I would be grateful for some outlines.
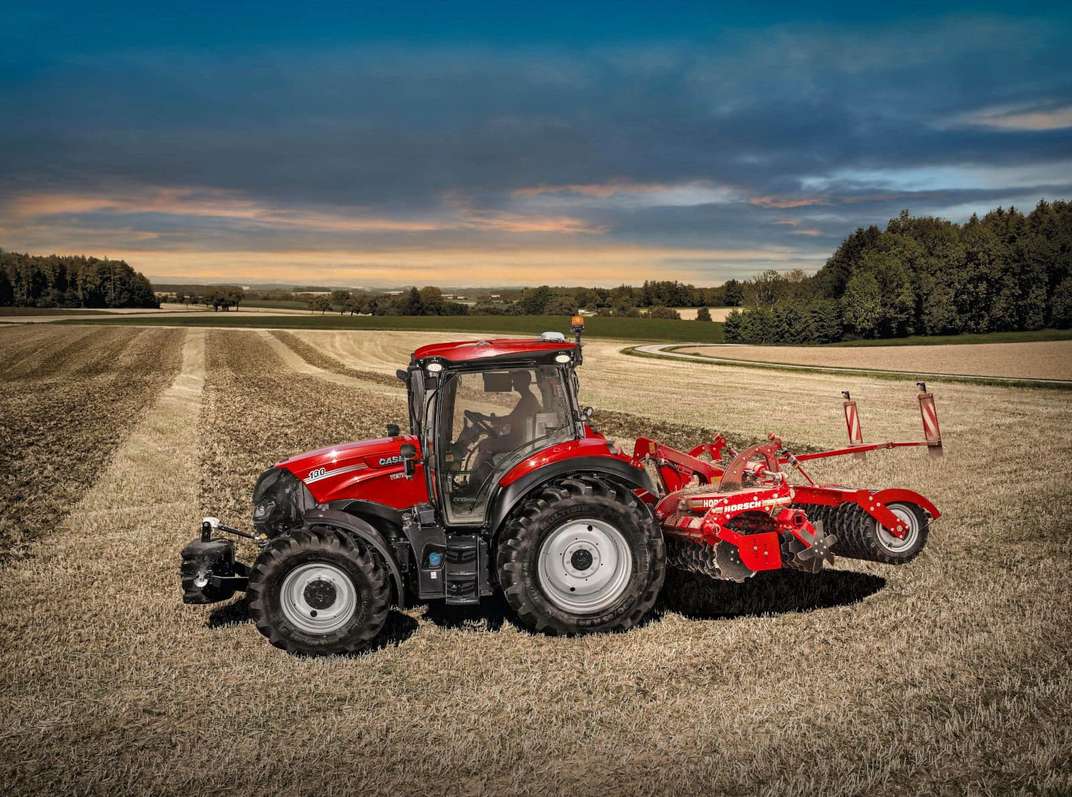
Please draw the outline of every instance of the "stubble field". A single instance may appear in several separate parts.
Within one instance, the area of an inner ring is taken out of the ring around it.
[[[388,378],[431,333],[64,329],[0,329],[0,421],[15,445],[5,454],[3,498],[17,531],[3,536],[3,551],[17,550],[0,571],[0,705],[5,715],[0,775],[11,792],[203,793],[213,791],[526,794],[860,793],[1067,792],[1072,790],[1072,743],[1070,481],[1061,464],[1072,454],[1067,393],[935,383],[949,451],[941,461],[911,450],[824,469],[824,478],[914,488],[928,494],[944,512],[921,559],[900,569],[845,560],[819,578],[773,576],[728,586],[672,577],[655,617],[630,633],[571,639],[538,637],[517,628],[498,600],[467,614],[423,606],[392,613],[384,643],[361,657],[312,660],[285,655],[260,638],[240,603],[205,609],[181,606],[176,574],[178,553],[204,512],[245,523],[252,481],[263,468],[289,453],[332,442],[380,435],[387,421],[404,419],[403,393]],[[603,428],[625,442],[647,433],[681,445],[720,428],[746,440],[775,430],[802,447],[842,442],[839,390],[852,387],[870,440],[918,435],[912,383],[645,360],[621,354],[622,342],[592,341],[586,348],[581,385]],[[96,379],[71,397],[89,394],[112,413],[67,413],[83,425],[55,425],[68,401],[55,395]],[[48,471],[35,454],[37,439],[49,444]],[[21,522],[20,506],[33,508],[33,525]],[[93,467],[70,471],[67,458]]]

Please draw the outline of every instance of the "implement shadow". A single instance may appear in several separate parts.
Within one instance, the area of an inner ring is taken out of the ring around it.
[[[787,570],[760,572],[743,583],[715,580],[699,574],[687,573],[670,569],[657,608],[658,612],[672,611],[694,619],[753,617],[805,612],[855,604],[884,588],[887,580],[871,574],[846,571],[824,571],[816,575]]]

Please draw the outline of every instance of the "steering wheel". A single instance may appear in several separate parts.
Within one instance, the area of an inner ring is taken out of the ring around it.
[[[464,410],[464,418],[479,430],[489,435],[498,436],[498,431],[492,423],[492,419],[488,416],[469,410]]]

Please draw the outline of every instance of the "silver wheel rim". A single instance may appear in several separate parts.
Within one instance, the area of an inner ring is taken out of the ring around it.
[[[575,614],[594,614],[612,606],[626,590],[632,574],[632,558],[630,548],[624,536],[612,525],[604,521],[593,519],[579,519],[569,521],[551,532],[541,545],[538,562],[538,575],[540,587],[550,602],[560,609]]]
[[[891,533],[876,520],[877,533],[880,544],[888,551],[894,553],[899,553],[909,549],[914,546],[919,535],[919,522],[917,514],[905,505],[892,504],[887,507],[907,528],[904,538],[898,538]]]
[[[345,626],[355,614],[358,604],[357,590],[351,578],[341,568],[325,563],[309,563],[295,568],[284,579],[281,591],[281,609],[288,622],[297,629],[308,634],[319,635],[331,633]]]

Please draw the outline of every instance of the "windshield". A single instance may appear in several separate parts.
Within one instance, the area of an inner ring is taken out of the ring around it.
[[[425,400],[424,377],[422,370],[418,368],[408,370],[409,411],[410,425],[412,434],[419,436],[421,432],[425,408]]]

